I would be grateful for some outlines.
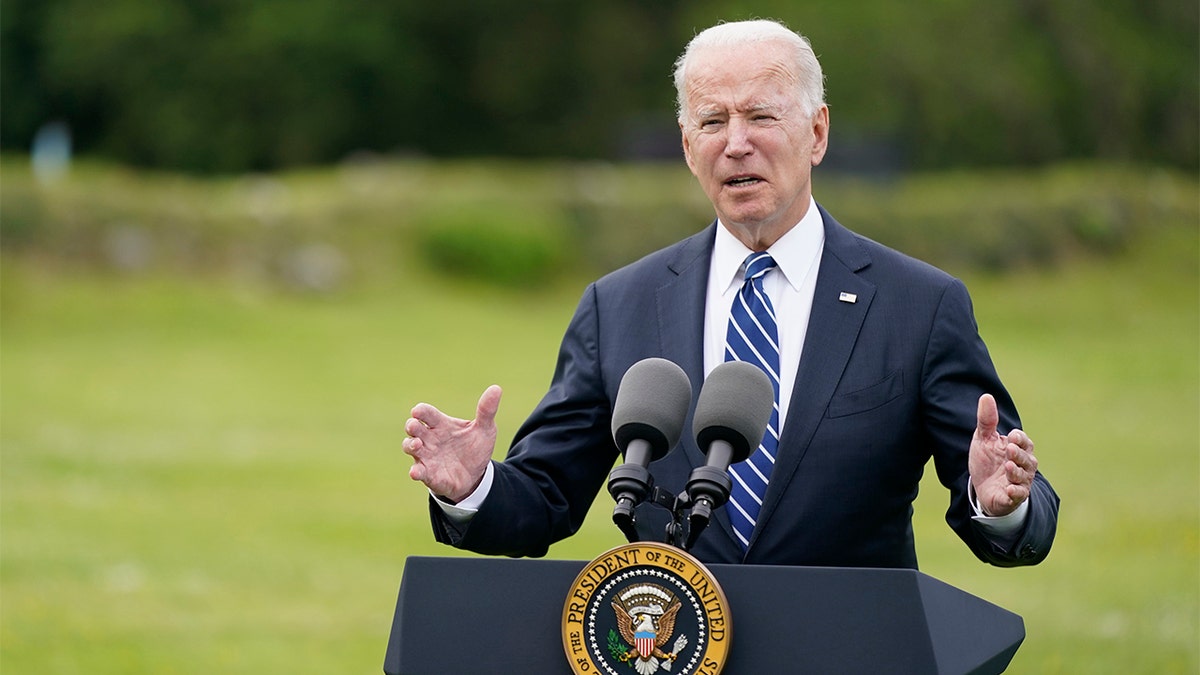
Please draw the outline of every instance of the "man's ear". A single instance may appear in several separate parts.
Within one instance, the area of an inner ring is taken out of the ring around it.
[[[829,111],[827,105],[822,105],[821,107],[813,117],[812,122],[813,143],[811,163],[813,167],[820,164],[826,152],[828,145],[830,124],[829,119]]]
[[[682,122],[678,123],[680,129],[681,137],[681,142],[685,160],[690,171],[695,175],[696,173],[691,152],[689,139]]]

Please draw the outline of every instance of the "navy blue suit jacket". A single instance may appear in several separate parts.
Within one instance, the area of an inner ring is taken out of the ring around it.
[[[1048,554],[1056,528],[1058,497],[1040,473],[1035,479],[1027,522],[1014,543],[1005,547],[989,541],[972,521],[967,495],[967,458],[980,394],[993,393],[1000,409],[1000,433],[1021,427],[1016,409],[998,377],[977,328],[964,284],[943,272],[846,230],[821,208],[826,234],[806,340],[775,466],[753,538],[743,553],[722,508],[691,551],[702,562],[917,568],[911,521],[912,505],[924,467],[932,456],[940,482],[949,489],[948,523],[980,559],[1001,566],[1036,564]],[[631,365],[647,357],[663,357],[680,365],[693,382],[693,405],[703,379],[703,326],[706,288],[716,223],[706,230],[606,276],[588,287],[566,332],[550,389],[519,431],[505,461],[496,463],[493,489],[474,518],[460,530],[430,504],[437,540],[481,553],[526,556],[543,556],[550,544],[576,532],[619,455],[611,436],[611,412],[622,376]],[[691,434],[690,415],[680,445],[650,466],[656,484],[678,493],[705,457]],[[638,526],[643,540],[662,541],[667,510],[647,504],[638,508]],[[857,296],[854,303],[840,301],[842,292]]]

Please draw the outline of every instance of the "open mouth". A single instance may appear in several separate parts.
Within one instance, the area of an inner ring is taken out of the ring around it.
[[[725,184],[732,187],[742,187],[756,184],[762,182],[762,179],[755,176],[737,176],[725,181]]]

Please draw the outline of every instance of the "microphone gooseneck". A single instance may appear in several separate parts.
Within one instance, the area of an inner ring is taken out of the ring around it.
[[[653,488],[653,480],[647,468],[650,462],[661,458],[678,443],[689,407],[692,393],[691,382],[679,366],[662,358],[649,358],[638,362],[628,369],[622,379],[614,405],[612,420],[613,438],[626,461],[612,470],[607,488],[616,501],[612,519],[630,542],[636,541],[634,508],[647,499]]]

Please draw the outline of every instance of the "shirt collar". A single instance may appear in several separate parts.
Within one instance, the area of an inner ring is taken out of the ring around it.
[[[813,263],[822,248],[824,240],[824,226],[814,198],[810,197],[809,208],[801,220],[767,249],[776,262],[788,283],[793,289],[798,291]],[[753,252],[734,236],[722,223],[718,222],[711,272],[720,283],[723,296],[743,283],[742,265],[748,255]]]

